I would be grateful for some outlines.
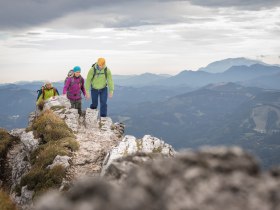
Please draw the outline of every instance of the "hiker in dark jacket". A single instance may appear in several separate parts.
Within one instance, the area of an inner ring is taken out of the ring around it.
[[[81,91],[85,97],[86,95],[86,93],[84,85],[84,80],[82,76],[80,75],[81,71],[81,69],[79,66],[75,66],[73,69],[74,74],[73,77],[69,77],[66,81],[64,86],[63,93],[64,95],[67,94],[67,98],[69,99],[71,104],[71,108],[79,109],[78,110],[79,115],[83,114],[82,113],[82,104],[81,100],[82,98]]]

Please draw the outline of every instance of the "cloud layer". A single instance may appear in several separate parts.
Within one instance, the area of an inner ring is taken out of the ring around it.
[[[280,38],[280,1],[270,0],[266,1],[254,0],[243,1],[239,0],[209,0],[205,1],[199,0],[140,0],[85,0],[81,1],[71,0],[0,0],[0,71],[5,70],[0,82],[27,79],[39,79],[58,80],[65,75],[64,69],[68,70],[71,66],[80,65],[83,69],[89,66],[100,56],[107,58],[115,74],[125,74],[149,72],[174,74],[185,69],[191,69],[195,70],[211,62],[230,57],[245,57],[262,60],[269,63],[279,63]],[[22,74],[17,74],[17,69],[21,69]],[[47,78],[50,74],[53,78]]]
[[[169,24],[194,20],[185,18],[186,14],[188,17],[198,10],[194,5],[202,7],[215,9],[222,8],[233,7],[237,10],[261,10],[280,6],[280,0],[250,0],[246,1],[240,0],[185,0],[178,1],[170,0],[144,0],[140,1],[136,0],[85,0],[81,1],[71,0],[9,0],[1,0],[0,15],[0,28],[5,29],[17,29],[36,26],[64,18],[69,21],[63,22],[65,27],[134,27],[144,25],[148,25]]]

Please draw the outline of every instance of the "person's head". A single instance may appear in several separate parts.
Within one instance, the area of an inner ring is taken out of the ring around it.
[[[104,58],[99,58],[98,57],[97,64],[99,67],[99,69],[103,69],[105,65],[105,63],[106,63]]]
[[[52,83],[50,81],[46,81],[44,86],[46,87],[44,88],[51,89],[52,87]]]
[[[74,74],[76,77],[80,76],[81,70],[82,69],[78,66],[75,66],[73,69]]]

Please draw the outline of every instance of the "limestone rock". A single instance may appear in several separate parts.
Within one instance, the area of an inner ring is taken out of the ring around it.
[[[9,134],[16,137],[20,138],[20,137],[24,132],[25,134],[25,129],[14,129],[10,131]]]
[[[14,188],[16,184],[19,184],[22,177],[22,176],[30,170],[31,166],[30,162],[28,161],[28,157],[30,154],[25,151],[23,145],[21,144],[19,144],[15,146],[14,145],[13,149],[9,150],[7,154],[7,158],[8,168],[12,169],[11,170],[11,174],[10,181],[12,184],[12,189]]]
[[[130,170],[131,170],[137,167],[142,167],[142,166],[145,162],[167,157],[167,156],[164,155],[160,153],[134,153],[136,154],[129,155],[122,158],[117,159],[112,162],[104,172],[103,177],[104,177],[108,180],[117,182],[118,183],[124,183],[128,176]]]
[[[137,139],[133,136],[126,135],[123,139],[119,144],[119,145],[112,149],[107,155],[103,163],[103,167],[102,170],[101,175],[104,175],[107,169],[112,162],[117,159],[120,158],[130,155],[138,153],[159,153],[168,156],[174,156],[175,152],[171,145],[167,144],[163,141],[155,137],[149,136],[151,135],[146,135],[141,139]]]
[[[206,148],[196,152],[192,151],[188,151],[180,153],[173,157],[144,162],[141,167],[132,167],[123,183],[119,185],[112,184],[103,179],[88,179],[76,184],[70,191],[63,194],[56,194],[52,193],[45,197],[41,198],[35,209],[40,210],[76,210],[80,209],[87,210],[93,209],[98,210],[136,210],[151,209],[174,210],[191,210],[195,209],[212,210],[238,210],[242,209],[251,210],[269,210],[280,209],[280,168],[269,172],[261,172],[257,162],[249,155],[239,148]]]
[[[53,107],[61,107],[70,108],[71,106],[70,101],[66,98],[68,97],[62,96],[57,96],[53,97],[49,98],[51,99],[46,100],[44,106],[44,110],[49,109],[51,109]]]
[[[30,153],[37,149],[39,144],[39,143],[38,139],[35,139],[33,133],[33,131],[31,131],[27,133],[25,132],[24,131],[20,137],[21,142],[22,142],[25,149],[28,153]]]
[[[71,158],[67,156],[63,156],[57,155],[53,161],[53,163],[51,165],[47,166],[47,169],[51,169],[55,166],[59,165],[64,166],[62,167],[66,169],[70,167],[69,161]]]
[[[76,109],[68,109],[65,113],[65,117],[60,115],[61,118],[64,119],[69,128],[73,130],[74,132],[78,132],[79,126],[79,117],[78,110]]]
[[[19,137],[20,141],[20,143],[16,145],[10,150],[8,151],[7,156],[7,160],[8,166],[11,170],[11,178],[12,188],[17,184],[19,183],[22,176],[30,170],[31,166],[30,161],[29,163],[30,155],[30,154],[38,148],[39,144],[39,140],[34,138],[33,133],[32,131],[26,133],[24,129],[15,129],[10,132],[10,134],[14,136]]]
[[[85,126],[87,129],[91,129],[99,127],[98,126],[98,110],[94,109],[87,108],[86,110],[85,119]]]
[[[14,194],[13,193],[12,198],[16,204],[17,203],[20,206],[22,210],[30,210],[32,208],[33,204],[33,200],[32,200],[34,192],[27,189],[27,186],[23,186],[25,187],[22,187],[21,192],[21,196],[19,196],[19,197]]]

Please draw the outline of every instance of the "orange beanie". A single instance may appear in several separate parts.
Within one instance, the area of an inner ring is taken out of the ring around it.
[[[105,64],[105,59],[103,58],[98,58],[97,64],[100,66],[106,65]]]

